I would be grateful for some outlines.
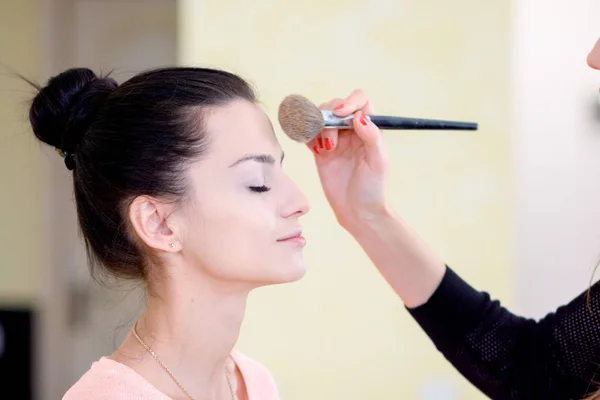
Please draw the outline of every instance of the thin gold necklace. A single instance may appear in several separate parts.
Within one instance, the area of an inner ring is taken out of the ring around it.
[[[167,367],[151,348],[140,337],[137,332],[137,320],[132,329],[132,333],[137,340],[154,359],[167,373],[176,384],[191,400],[195,400],[194,398],[175,377],[168,367]],[[227,382],[231,395],[232,400],[238,400],[230,378],[229,373],[225,367],[225,374]]]

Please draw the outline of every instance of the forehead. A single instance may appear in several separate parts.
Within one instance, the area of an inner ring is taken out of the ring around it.
[[[274,133],[272,125],[266,114],[256,105],[240,98],[224,106],[214,108],[206,114],[204,123],[206,131],[209,136],[210,144],[209,157],[221,157],[236,160],[247,153],[270,153],[279,152],[280,146]]]

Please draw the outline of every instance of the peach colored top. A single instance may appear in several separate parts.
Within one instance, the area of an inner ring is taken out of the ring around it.
[[[171,400],[168,396],[161,392],[130,368],[106,357],[102,357],[99,361],[94,362],[91,367],[64,395],[63,400]],[[254,360],[234,350],[232,356],[244,380],[249,400],[280,400],[274,379],[266,367]]]

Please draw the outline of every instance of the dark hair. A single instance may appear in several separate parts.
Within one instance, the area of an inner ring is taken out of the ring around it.
[[[225,105],[236,99],[256,102],[254,91],[242,78],[224,71],[209,69],[176,67],[151,70],[135,76],[119,86],[114,79],[98,76],[86,67],[70,69],[50,79],[34,98],[30,110],[30,121],[37,138],[58,149],[65,158],[66,167],[73,170],[74,191],[79,224],[86,246],[93,276],[97,266],[103,266],[106,271],[123,278],[145,278],[148,259],[138,241],[131,235],[127,215],[129,205],[139,194],[178,201],[186,194],[187,184],[184,172],[191,162],[198,160],[209,144],[209,137],[204,130],[202,118],[207,108]]]

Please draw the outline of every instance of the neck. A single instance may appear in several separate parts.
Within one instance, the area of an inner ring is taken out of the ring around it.
[[[205,395],[207,399],[224,398],[228,392],[225,376],[225,370],[229,357],[238,338],[240,329],[244,316],[248,291],[243,289],[235,290],[223,282],[204,276],[200,278],[181,277],[181,279],[171,276],[151,292],[161,295],[149,295],[146,310],[137,322],[137,332],[141,338],[170,370],[177,380],[197,399]],[[152,358],[150,364],[156,364],[154,368],[162,369]],[[165,371],[160,371],[164,378],[170,379]],[[230,377],[234,373],[230,368]]]

